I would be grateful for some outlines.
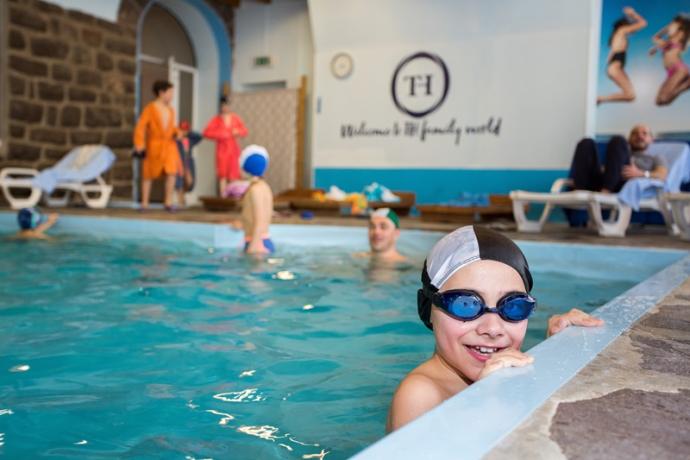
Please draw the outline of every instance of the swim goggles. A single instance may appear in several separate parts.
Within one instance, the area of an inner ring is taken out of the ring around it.
[[[437,292],[432,295],[432,304],[443,310],[454,318],[463,321],[470,321],[478,318],[485,313],[496,313],[504,320],[510,322],[519,322],[528,318],[536,307],[536,299],[525,293],[509,293],[498,301],[496,308],[488,307],[477,293],[467,290],[450,290],[442,292]]]

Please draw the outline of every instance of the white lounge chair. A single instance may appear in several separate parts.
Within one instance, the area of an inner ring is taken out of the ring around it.
[[[40,171],[30,168],[8,167],[0,170],[0,188],[13,209],[36,206],[44,193],[46,203],[50,206],[67,206],[73,192],[79,193],[86,205],[92,208],[105,208],[108,202],[113,189],[111,185],[107,184],[101,175],[110,168],[115,160],[115,155],[107,146],[99,145],[84,145],[76,148],[67,153],[54,167]],[[50,195],[56,190],[64,191],[64,196],[60,198],[54,198]],[[15,195],[19,189],[28,192],[28,196],[22,197]]]
[[[669,168],[669,173],[666,183],[645,179],[634,179],[627,182],[619,194],[608,194],[580,190],[563,192],[563,187],[572,186],[571,180],[562,178],[555,181],[549,193],[530,192],[519,190],[509,193],[513,203],[513,212],[519,231],[526,232],[541,232],[553,209],[558,206],[574,209],[586,209],[600,236],[623,237],[629,225],[633,210],[651,210],[661,212],[670,233],[675,235],[679,231],[673,220],[673,216],[665,193],[678,191],[681,183],[690,180],[690,149],[686,143],[670,142],[653,144],[649,150],[650,154],[663,156]],[[529,203],[545,204],[539,220],[528,220],[524,207]],[[606,209],[610,210],[609,219],[604,219],[601,212]],[[631,195],[636,197],[633,202],[629,201]],[[645,195],[640,191],[644,187]]]
[[[674,221],[678,228],[680,237],[685,240],[690,240],[690,193],[669,193],[664,197],[669,204],[670,205]]]

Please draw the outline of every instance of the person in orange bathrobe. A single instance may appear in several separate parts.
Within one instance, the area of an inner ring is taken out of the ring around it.
[[[216,141],[216,170],[219,188],[219,194],[223,197],[225,192],[228,181],[233,181],[241,179],[241,172],[239,164],[240,149],[236,137],[247,137],[248,131],[240,117],[236,114],[231,112],[229,98],[223,96],[220,100],[220,114],[212,118],[206,127],[203,132],[203,136]]]
[[[165,183],[165,195],[164,202],[166,210],[174,211],[172,203],[175,182],[180,160],[176,140],[179,135],[174,111],[170,105],[173,95],[173,85],[167,81],[156,81],[153,86],[153,91],[156,96],[156,100],[146,105],[139,118],[134,133],[134,144],[136,153],[143,158],[141,192],[141,210],[148,209],[152,182],[163,174],[166,176]]]

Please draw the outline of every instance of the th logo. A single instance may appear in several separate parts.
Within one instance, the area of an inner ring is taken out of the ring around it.
[[[421,118],[437,110],[443,103],[449,91],[450,81],[449,73],[445,63],[438,55],[427,52],[418,52],[403,59],[397,66],[392,78],[391,87],[393,102],[400,111],[415,118]]]

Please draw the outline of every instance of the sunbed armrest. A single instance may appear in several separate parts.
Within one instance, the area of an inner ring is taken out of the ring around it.
[[[0,180],[5,179],[9,177],[16,178],[16,176],[23,176],[26,178],[31,178],[35,177],[39,174],[38,170],[32,168],[14,167],[7,167],[0,170]]]
[[[553,193],[557,193],[561,192],[564,187],[573,185],[572,180],[573,179],[567,178],[557,178],[552,185],[550,192]]]

